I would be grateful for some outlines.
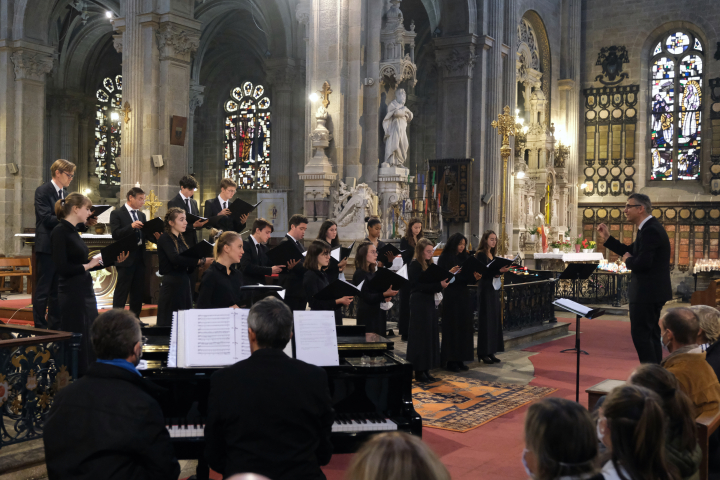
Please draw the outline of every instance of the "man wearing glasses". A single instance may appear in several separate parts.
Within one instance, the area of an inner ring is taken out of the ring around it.
[[[668,235],[660,223],[650,213],[652,209],[651,201],[647,195],[636,193],[629,196],[625,208],[625,214],[628,220],[639,228],[635,241],[629,245],[625,245],[610,235],[608,228],[605,224],[600,224],[597,228],[599,240],[603,241],[606,247],[617,254],[623,256],[623,260],[632,272],[629,290],[631,330],[631,335],[641,363],[660,363],[662,359],[662,346],[660,340],[659,318],[663,305],[672,298],[672,290],[670,278],[670,245]]]
[[[49,328],[55,330],[59,329],[60,323],[57,294],[58,284],[58,278],[52,258],[52,249],[50,239],[50,234],[58,222],[55,212],[55,205],[58,200],[66,198],[68,193],[67,188],[74,177],[75,165],[67,160],[58,159],[51,166],[52,180],[38,187],[35,192],[34,202],[36,219],[35,240],[35,246],[37,277],[36,287],[33,292],[33,309],[34,327],[39,328]],[[97,218],[92,217],[88,219],[87,225],[91,226],[97,224]],[[86,231],[82,226],[79,230]]]

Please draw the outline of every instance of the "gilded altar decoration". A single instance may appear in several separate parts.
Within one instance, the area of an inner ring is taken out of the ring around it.
[[[510,115],[510,107],[505,105],[503,114],[498,114],[498,120],[492,122],[491,126],[496,129],[502,138],[501,155],[503,162],[502,185],[502,193],[500,205],[501,229],[498,247],[498,254],[503,255],[507,254],[509,250],[509,243],[506,230],[507,178],[507,163],[512,151],[509,142],[509,136],[515,136],[516,130],[516,121],[514,116]]]
[[[124,104],[123,110],[124,116],[124,120],[125,124],[129,123],[130,119],[130,114],[132,110],[128,101],[127,100]]]

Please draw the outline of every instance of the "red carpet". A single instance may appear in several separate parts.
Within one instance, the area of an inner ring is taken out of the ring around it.
[[[423,439],[443,461],[454,480],[512,480],[525,479],[526,475],[520,460],[524,446],[523,435],[523,423],[528,406],[525,406],[466,433],[459,433],[434,429],[423,429]],[[581,358],[580,397],[582,405],[587,405],[587,395],[585,389],[607,378],[626,379],[630,373],[639,363],[630,336],[630,322],[607,320],[582,320],[581,325],[581,348],[591,354]],[[535,369],[535,378],[529,385],[559,388],[553,395],[575,400],[575,374],[576,358],[574,353],[558,353],[564,349],[574,347],[575,337],[571,336],[526,349],[526,351],[539,353],[530,357]],[[351,455],[335,455],[328,466],[322,469],[329,480],[341,480],[351,460]],[[574,319],[571,328],[574,333]],[[571,321],[563,317],[561,321]]]

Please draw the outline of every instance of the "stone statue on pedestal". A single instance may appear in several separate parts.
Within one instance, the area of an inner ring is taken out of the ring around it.
[[[388,106],[387,114],[383,121],[383,126],[385,133],[385,151],[384,160],[382,166],[393,166],[402,167],[406,161],[409,144],[406,130],[408,122],[413,119],[413,114],[408,108],[404,106],[406,101],[406,94],[403,88],[396,91],[395,99]]]

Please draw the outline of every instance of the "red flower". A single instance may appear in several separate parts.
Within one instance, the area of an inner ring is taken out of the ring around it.
[[[589,248],[588,241],[587,239],[583,239],[582,244],[583,248]]]

